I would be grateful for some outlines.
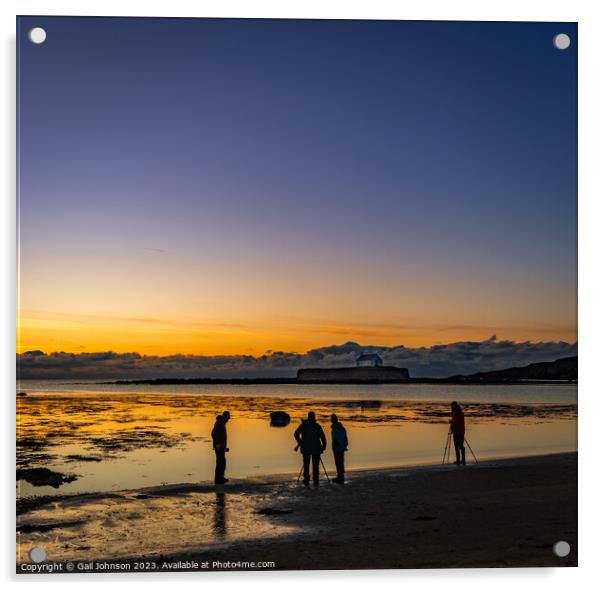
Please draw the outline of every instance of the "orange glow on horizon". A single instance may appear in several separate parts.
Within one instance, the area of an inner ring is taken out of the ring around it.
[[[174,354],[260,356],[269,350],[302,353],[315,348],[352,341],[367,345],[419,347],[461,341],[483,341],[495,334],[499,340],[576,342],[575,290],[556,291],[554,297],[541,297],[554,288],[538,277],[532,282],[500,281],[494,276],[477,276],[476,270],[456,271],[389,267],[383,263],[364,264],[344,262],[333,265],[326,259],[316,259],[314,264],[289,260],[238,260],[204,269],[197,260],[185,257],[149,256],[145,253],[117,259],[108,256],[83,263],[78,257],[66,258],[46,266],[34,258],[20,264],[19,316],[17,323],[17,351],[40,350],[47,352],[132,352],[162,356]]]
[[[286,320],[242,323],[175,319],[119,318],[79,315],[30,313],[22,315],[18,324],[17,352],[21,353],[30,350],[41,350],[45,352],[96,352],[109,350],[120,353],[129,352],[160,356],[179,354],[212,355],[247,355],[258,356],[270,351],[304,353],[311,349],[351,341],[369,345],[421,347],[466,340],[482,341],[496,334],[499,340],[530,341],[576,341],[576,333],[569,328],[539,326],[506,328],[493,325],[421,325],[409,322],[405,325],[385,326],[373,323],[361,324]]]

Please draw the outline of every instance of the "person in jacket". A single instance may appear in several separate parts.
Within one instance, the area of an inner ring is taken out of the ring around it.
[[[331,424],[332,446],[337,473],[337,477],[332,481],[335,483],[343,484],[345,479],[344,454],[348,449],[348,440],[346,430],[334,412],[331,416]]]
[[[459,404],[455,400],[451,404],[451,409],[450,432],[452,433],[456,457],[455,465],[465,465],[465,449],[464,445],[465,427],[464,414]]]
[[[303,458],[304,485],[309,485],[310,474],[309,471],[309,464],[311,458],[312,465],[313,481],[315,485],[319,485],[319,470],[321,457],[321,453],[325,451],[327,446],[325,434],[321,426],[316,420],[315,413],[311,410],[308,414],[307,419],[303,420],[294,433],[294,437],[297,442],[296,450],[300,448]]]
[[[226,464],[226,454],[229,450],[227,447],[227,434],[226,425],[230,417],[230,413],[225,410],[222,414],[217,416],[216,421],[212,430],[211,435],[213,443],[213,447],[216,458],[215,476],[214,480],[215,484],[223,484],[229,481],[225,476]]]

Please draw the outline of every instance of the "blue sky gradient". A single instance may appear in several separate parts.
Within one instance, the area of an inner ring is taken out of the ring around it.
[[[453,338],[488,338],[493,332],[510,339],[576,339],[576,211],[577,24],[560,23],[506,23],[21,17],[18,21],[19,169],[22,299],[23,332],[24,348],[77,350],[77,335],[63,326],[44,327],[40,322],[76,314],[88,332],[95,330],[91,316],[162,319],[168,325],[178,313],[202,325],[237,322],[261,344],[235,344],[238,332],[222,348],[181,342],[184,353],[264,352],[266,348],[286,347],[299,352],[331,342],[363,338],[358,326],[401,326],[371,344],[431,344]],[[136,336],[129,346],[125,335],[118,340],[117,349],[162,351],[160,342]],[[350,329],[342,340],[331,334],[315,339],[316,326],[330,321]],[[48,39],[39,47],[28,42],[26,32],[33,26],[45,27]],[[303,335],[268,342],[292,323],[307,327]],[[567,51],[556,50],[551,40],[558,31],[571,35],[572,43]],[[103,339],[82,344],[87,351],[107,348]],[[271,292],[275,300],[253,308],[249,299],[268,300]],[[65,329],[65,338],[50,339],[47,332]],[[169,281],[173,295],[160,290]]]

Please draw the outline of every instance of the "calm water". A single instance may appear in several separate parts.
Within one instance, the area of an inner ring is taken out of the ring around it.
[[[18,467],[44,467],[77,478],[56,488],[19,481],[18,496],[56,494],[129,489],[168,483],[211,481],[215,462],[209,437],[216,413],[230,409],[228,471],[230,478],[256,477],[276,473],[297,474],[301,457],[294,452],[293,430],[309,409],[315,410],[330,442],[329,415],[336,411],[348,430],[350,445],[347,461],[349,469],[441,462],[447,433],[449,400],[456,399],[465,407],[468,440],[479,458],[500,457],[570,451],[577,449],[577,385],[450,386],[432,385],[346,385],[160,386],[121,386],[61,381],[22,381],[17,390],[28,394],[17,398]],[[269,412],[282,409],[291,415],[291,424],[282,428],[270,427]],[[334,469],[330,448],[323,457],[328,470]]]
[[[577,384],[523,385],[450,385],[426,384],[337,385],[282,384],[274,385],[166,385],[158,386],[101,384],[96,381],[68,380],[25,380],[18,383],[18,391],[45,393],[143,393],[194,394],[227,397],[257,397],[332,399],[375,399],[379,400],[396,399],[420,401],[448,401],[455,400],[469,402],[577,403]]]

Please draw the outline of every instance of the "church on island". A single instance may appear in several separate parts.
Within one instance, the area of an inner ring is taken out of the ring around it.
[[[384,382],[391,383],[408,381],[410,377],[408,369],[390,366],[385,366],[382,357],[376,352],[364,352],[357,357],[354,367],[324,368],[315,368],[299,369],[297,373],[297,380],[304,382],[350,383],[379,383]]]
[[[383,360],[381,356],[377,353],[363,353],[357,358],[356,363],[356,367],[383,367]]]

